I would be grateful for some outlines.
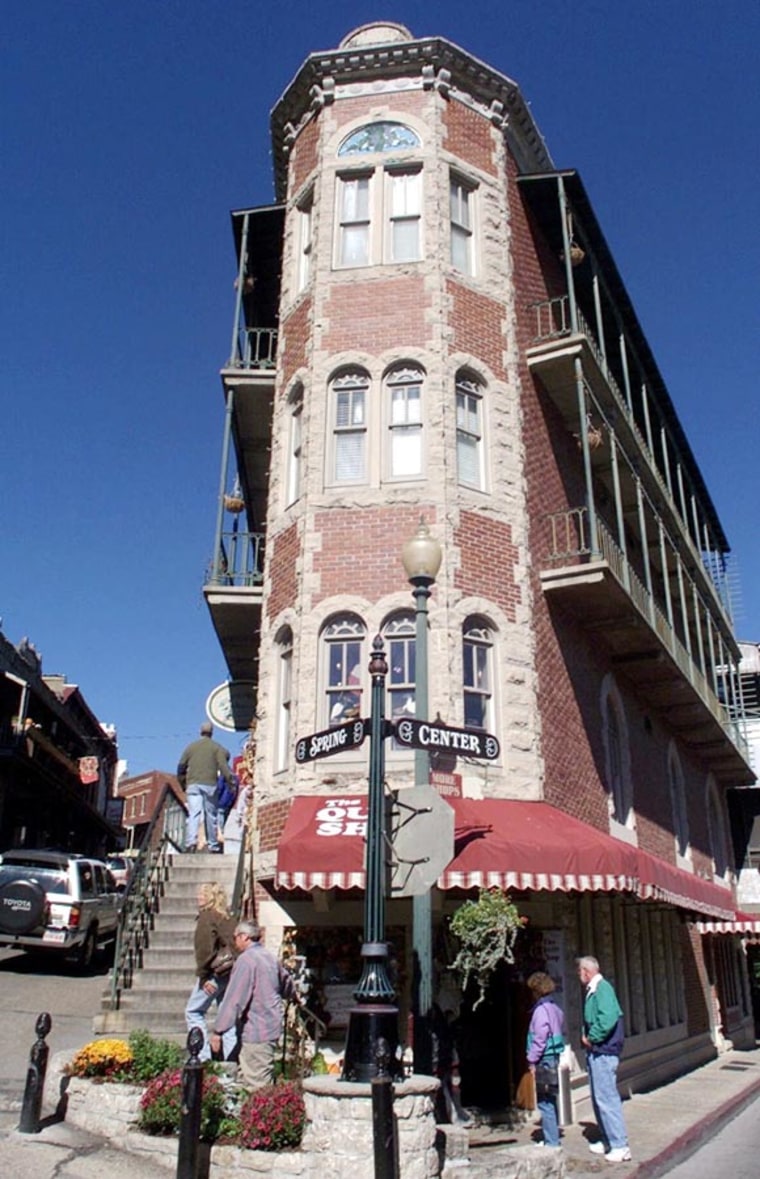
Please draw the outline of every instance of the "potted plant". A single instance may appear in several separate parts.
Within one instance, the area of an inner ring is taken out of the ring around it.
[[[501,961],[514,962],[513,946],[518,933],[524,922],[508,894],[497,888],[481,889],[477,900],[468,900],[452,915],[450,929],[460,942],[460,948],[450,968],[458,974],[463,992],[472,977],[480,990],[474,1008],[484,1000],[487,987],[493,972]]]

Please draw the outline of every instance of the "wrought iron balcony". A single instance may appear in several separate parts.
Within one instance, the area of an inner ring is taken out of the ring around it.
[[[622,673],[636,685],[644,701],[665,715],[669,726],[680,734],[686,744],[696,748],[718,778],[734,785],[751,783],[750,752],[744,733],[744,717],[731,681],[734,670],[717,654],[706,663],[704,672],[670,621],[667,615],[599,517],[593,537],[586,507],[552,514],[547,518],[548,534],[547,566],[540,572],[544,593],[561,603],[583,625],[595,632]]]
[[[257,681],[258,675],[258,643],[263,595],[264,533],[239,529],[237,516],[232,527],[221,532],[213,561],[204,586],[204,594],[221,649],[233,680]]]
[[[269,327],[249,327],[241,326],[237,333],[236,345],[230,360],[230,367],[252,370],[274,370],[276,363],[278,329]]]

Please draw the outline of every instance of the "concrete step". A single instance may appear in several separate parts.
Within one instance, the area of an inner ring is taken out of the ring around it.
[[[101,1000],[102,1011],[94,1020],[95,1032],[127,1036],[132,1029],[144,1028],[157,1036],[173,1038],[184,1044],[187,1036],[184,1020],[184,1008],[196,978],[193,942],[197,908],[197,892],[199,884],[216,879],[223,884],[231,897],[237,868],[237,857],[205,853],[177,855],[172,858],[159,909],[155,916],[148,944],[143,951],[142,966],[134,974],[132,988],[122,991],[119,1011],[110,1011],[110,988],[106,989]]]

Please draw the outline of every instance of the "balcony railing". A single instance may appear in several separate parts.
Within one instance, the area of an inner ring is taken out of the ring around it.
[[[250,532],[239,529],[233,525],[232,529],[222,532],[213,564],[208,579],[208,584],[221,586],[250,587],[261,585],[263,580],[265,534],[261,532]]]
[[[230,363],[231,367],[243,368],[253,370],[273,370],[276,365],[276,361],[278,330],[276,328],[246,327],[239,330],[237,334],[237,345],[235,353],[232,357]]]
[[[615,580],[623,589],[641,617],[646,620],[683,675],[692,686],[704,704],[748,762],[749,750],[745,737],[728,709],[720,699],[674,630],[666,616],[602,521],[597,518],[595,544],[591,532],[587,508],[583,507],[549,515],[549,560],[554,563],[560,561],[587,567],[594,562],[593,552],[606,563]]]

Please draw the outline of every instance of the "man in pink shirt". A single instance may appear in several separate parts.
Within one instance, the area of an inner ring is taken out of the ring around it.
[[[273,1083],[275,1052],[283,1027],[283,999],[298,1001],[293,979],[277,960],[261,943],[261,928],[253,922],[242,921],[237,924],[234,934],[235,947],[239,955],[232,970],[226,992],[217,1013],[213,1030],[209,1038],[214,1053],[219,1050],[222,1035],[234,1026],[243,1024],[239,1060],[240,1080],[245,1087],[254,1090]]]

